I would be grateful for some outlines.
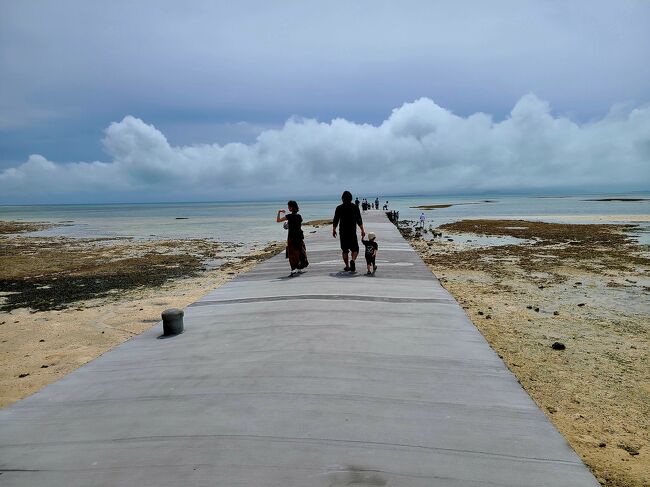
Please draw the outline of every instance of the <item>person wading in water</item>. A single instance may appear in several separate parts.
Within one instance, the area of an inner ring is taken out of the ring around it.
[[[333,223],[333,227],[332,231],[333,237],[337,237],[337,226],[339,226],[340,241],[343,260],[345,264],[345,271],[355,272],[356,268],[355,261],[359,251],[359,247],[356,229],[357,225],[360,226],[362,239],[366,236],[361,215],[358,207],[352,203],[352,194],[348,191],[344,191],[341,198],[343,203],[336,208]],[[348,255],[351,251],[351,255],[350,261]]]
[[[302,218],[298,213],[299,207],[296,201],[290,200],[287,205],[289,211],[288,215],[285,210],[278,210],[276,222],[286,222],[285,226],[288,230],[286,253],[288,259],[291,267],[291,271],[290,276],[302,273],[304,268],[308,266],[308,262],[304,240],[304,235],[301,228]]]

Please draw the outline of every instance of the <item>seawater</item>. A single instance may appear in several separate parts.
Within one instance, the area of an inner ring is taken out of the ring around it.
[[[287,233],[275,220],[277,210],[286,208],[286,201],[273,201],[255,202],[242,202],[125,204],[79,205],[0,206],[0,220],[57,223],[61,226],[30,234],[44,236],[60,236],[82,238],[108,238],[129,237],[137,239],[169,239],[204,238],[218,241],[242,243],[247,246],[260,245],[273,240],[283,240]],[[388,200],[389,209],[399,211],[402,219],[417,220],[423,210],[412,207],[436,204],[452,204],[447,208],[424,210],[428,224],[434,226],[462,219],[487,218],[507,218],[576,223],[619,223],[623,215],[650,215],[650,193],[635,195],[580,195],[559,197],[485,195],[475,196],[379,196],[381,207]],[[339,199],[299,200],[301,214],[305,220],[331,218]],[[650,223],[641,221],[637,234],[641,243],[650,244]],[[649,198],[642,201],[587,201],[605,197]],[[375,195],[359,195],[374,201]]]

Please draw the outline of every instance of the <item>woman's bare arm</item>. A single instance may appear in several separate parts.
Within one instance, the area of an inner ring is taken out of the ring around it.
[[[287,221],[286,216],[279,216],[287,212],[284,210],[278,210],[276,221],[279,223],[280,222]]]

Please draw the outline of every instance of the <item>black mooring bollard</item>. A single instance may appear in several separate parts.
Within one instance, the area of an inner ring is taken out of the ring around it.
[[[184,312],[182,309],[175,308],[171,308],[162,312],[163,330],[163,334],[166,336],[181,334],[184,330],[184,326],[183,322]]]

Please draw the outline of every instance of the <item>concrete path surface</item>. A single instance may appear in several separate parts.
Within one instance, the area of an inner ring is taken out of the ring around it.
[[[596,480],[523,389],[463,312],[381,211],[364,214],[366,230],[378,233],[378,274],[367,278],[361,256],[357,275],[341,272],[340,252],[328,226],[310,235],[306,227],[310,266],[305,274],[291,279],[284,255],[274,257],[201,299],[186,310],[184,335],[159,340],[160,326],[141,334],[28,398],[0,411],[0,485],[5,486],[353,486],[598,486]]]

